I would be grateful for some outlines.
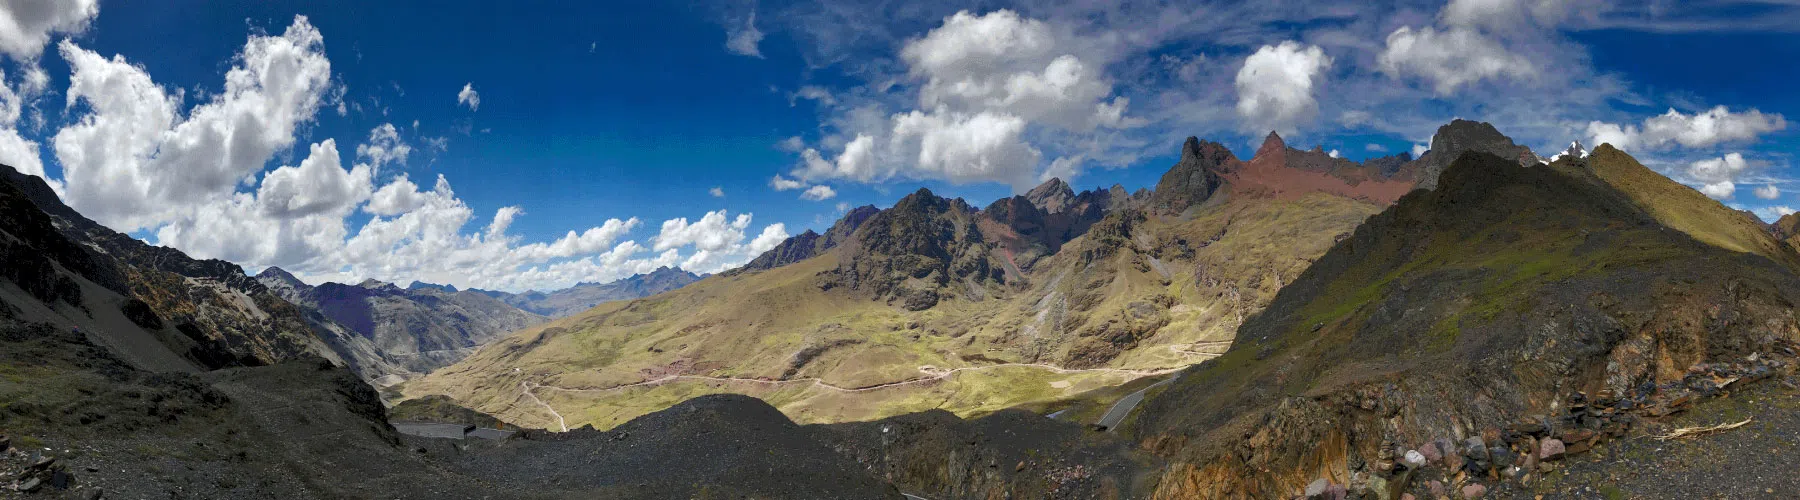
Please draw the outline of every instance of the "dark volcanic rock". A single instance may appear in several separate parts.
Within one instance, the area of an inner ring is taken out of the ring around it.
[[[1163,175],[1151,196],[1150,206],[1159,213],[1177,214],[1210,198],[1222,183],[1220,174],[1239,161],[1224,145],[1191,137],[1183,145],[1181,158],[1176,165]]]

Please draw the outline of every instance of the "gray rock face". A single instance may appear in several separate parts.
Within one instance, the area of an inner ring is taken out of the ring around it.
[[[1224,145],[1191,137],[1182,146],[1182,156],[1178,163],[1161,178],[1151,196],[1150,207],[1161,213],[1179,213],[1210,198],[1223,183],[1219,171],[1229,165],[1237,163],[1238,159]]]
[[[1490,124],[1459,119],[1440,127],[1433,137],[1430,150],[1420,157],[1412,167],[1417,169],[1418,181],[1417,187],[1423,189],[1434,189],[1444,168],[1463,154],[1472,151],[1489,153],[1510,160],[1516,161],[1522,166],[1531,166],[1539,163],[1539,159],[1529,148],[1516,144]]]
[[[1070,207],[1075,198],[1075,194],[1069,185],[1060,178],[1053,178],[1026,193],[1024,197],[1037,207],[1047,213],[1052,214],[1061,212]]]

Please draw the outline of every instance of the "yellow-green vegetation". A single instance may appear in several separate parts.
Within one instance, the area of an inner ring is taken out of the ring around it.
[[[1790,268],[1800,266],[1795,254],[1773,237],[1763,224],[1752,216],[1729,208],[1699,192],[1674,182],[1666,177],[1647,168],[1625,153],[1607,144],[1596,149],[1586,160],[1589,169],[1598,177],[1629,196],[1635,204],[1649,213],[1664,225],[1688,234],[1699,241],[1725,249],[1762,255]]]
[[[699,395],[728,392],[762,397],[801,423],[865,420],[936,408],[968,417],[1014,406],[1066,400],[1162,371],[1183,367],[1224,353],[1239,323],[1258,311],[1309,264],[1381,206],[1318,193],[1292,201],[1248,197],[1210,205],[1185,217],[1141,217],[1098,224],[1105,234],[1076,237],[1054,255],[1030,264],[1020,280],[950,297],[920,312],[839,286],[826,286],[841,257],[839,249],[776,269],[710,277],[683,288],[644,299],[604,304],[584,313],[521,331],[403,388],[407,398],[441,394],[518,425],[556,428],[589,425],[605,428]]]

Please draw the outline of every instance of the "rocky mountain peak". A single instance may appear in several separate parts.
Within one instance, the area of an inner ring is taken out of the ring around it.
[[[1517,144],[1489,123],[1458,119],[1439,128],[1432,138],[1431,149],[1419,158],[1418,188],[1434,189],[1444,168],[1464,153],[1474,151],[1489,153],[1515,162],[1523,166],[1538,164],[1538,157],[1528,148]]]
[[[1189,137],[1183,146],[1181,159],[1159,181],[1151,197],[1150,206],[1159,212],[1168,213],[1178,213],[1211,197],[1222,183],[1221,173],[1232,169],[1239,161],[1229,149],[1220,144]]]
[[[370,278],[371,279],[366,279],[358,284],[357,287],[372,290],[397,291],[400,289],[391,283],[385,282]]]
[[[864,205],[850,210],[822,235],[809,229],[784,241],[776,247],[760,255],[744,266],[725,273],[729,275],[742,272],[771,269],[811,258],[835,247],[845,241],[864,223],[882,211],[872,205]]]
[[[420,281],[414,281],[405,289],[409,291],[428,290],[435,290],[447,293],[455,293],[459,290],[453,285],[431,283]]]
[[[1579,159],[1583,159],[1587,158],[1589,154],[1585,147],[1578,141],[1573,141],[1568,149],[1551,157],[1548,161],[1553,162],[1566,158]]]
[[[932,214],[950,211],[953,201],[936,195],[927,188],[922,188],[900,199],[889,211],[900,213],[909,213]]]
[[[267,284],[271,282],[284,283],[296,287],[302,287],[306,284],[290,273],[279,267],[275,266],[270,266],[255,276],[255,278]]]
[[[1287,148],[1284,140],[1276,132],[1272,131],[1266,136],[1255,156],[1260,157],[1269,154],[1285,152]]]
[[[1068,208],[1075,198],[1075,194],[1069,185],[1060,178],[1052,178],[1029,191],[1023,196],[1033,204],[1047,213],[1058,213]]]

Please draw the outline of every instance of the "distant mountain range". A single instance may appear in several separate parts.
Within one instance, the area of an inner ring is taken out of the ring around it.
[[[641,298],[677,289],[699,280],[704,277],[677,268],[661,267],[650,273],[636,275],[603,284],[583,282],[569,288],[548,292],[531,291],[515,294],[504,292],[475,289],[468,290],[491,297],[528,312],[552,318],[564,317],[585,311],[606,302]],[[414,283],[410,288],[415,289],[440,287],[436,285]]]
[[[301,307],[316,310],[332,321],[367,339],[388,358],[408,372],[422,374],[461,359],[478,347],[504,334],[545,321],[544,317],[518,309],[487,295],[470,291],[455,291],[453,287],[418,286],[402,289],[388,283],[371,280],[355,285],[332,283],[310,286],[278,267],[269,267],[255,278],[281,297]]]

